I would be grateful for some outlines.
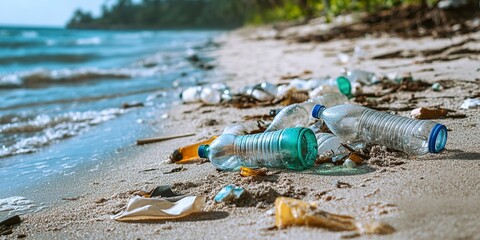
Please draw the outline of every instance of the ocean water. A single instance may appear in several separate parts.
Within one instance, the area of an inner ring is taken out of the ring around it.
[[[1,193],[25,187],[42,181],[49,176],[65,176],[76,174],[78,166],[90,162],[101,161],[106,155],[132,145],[137,138],[161,135],[162,130],[156,128],[158,116],[167,110],[171,103],[178,101],[178,95],[183,87],[190,86],[202,81],[212,73],[200,69],[186,59],[193,53],[209,53],[206,47],[219,32],[209,31],[98,31],[34,28],[14,28],[0,27],[0,198],[7,198]],[[143,107],[123,108],[124,103],[142,103]]]

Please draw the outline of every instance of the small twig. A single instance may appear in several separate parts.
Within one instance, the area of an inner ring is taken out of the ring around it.
[[[188,133],[190,134],[174,135],[166,136],[162,137],[152,138],[142,139],[138,139],[136,142],[137,145],[141,145],[153,143],[168,140],[185,137],[193,136],[196,134],[194,133]]]

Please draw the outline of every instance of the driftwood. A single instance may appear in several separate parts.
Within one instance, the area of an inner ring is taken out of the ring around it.
[[[166,136],[162,137],[152,138],[142,139],[138,139],[136,142],[137,145],[141,145],[153,143],[179,138],[193,136],[196,134],[194,133],[188,133],[190,134],[174,135]]]

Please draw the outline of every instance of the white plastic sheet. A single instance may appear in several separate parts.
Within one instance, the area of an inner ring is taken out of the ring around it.
[[[171,202],[164,199],[152,198],[145,198],[137,196],[129,200],[125,210],[116,215],[112,216],[112,219],[119,221],[131,221],[154,220],[159,220],[176,219],[181,218],[193,213],[202,211],[203,207],[204,207],[206,198],[203,196],[188,196],[176,202]]]

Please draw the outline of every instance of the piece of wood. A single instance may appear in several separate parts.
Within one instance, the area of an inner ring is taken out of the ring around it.
[[[161,137],[152,138],[142,139],[138,139],[136,142],[137,145],[141,145],[153,143],[179,138],[193,136],[196,134],[194,133],[189,133],[187,134],[177,135],[173,135]]]

